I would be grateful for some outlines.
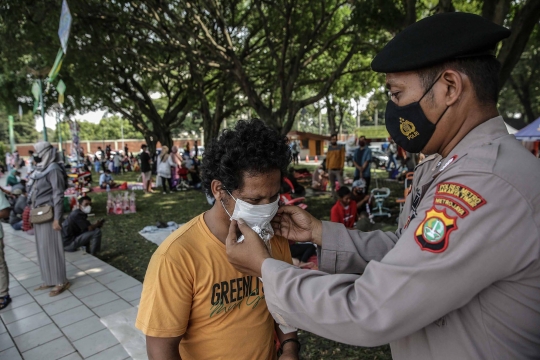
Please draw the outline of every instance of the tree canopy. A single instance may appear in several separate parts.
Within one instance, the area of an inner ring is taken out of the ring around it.
[[[63,113],[72,120],[76,113],[104,109],[123,118],[152,146],[158,141],[170,145],[173,137],[185,130],[196,131],[204,127],[206,143],[215,137],[225,120],[256,115],[284,134],[296,127],[327,132],[342,129],[352,133],[358,124],[367,125],[383,124],[385,103],[382,75],[370,71],[370,60],[396,33],[417,20],[438,12],[466,11],[478,14],[512,29],[512,36],[501,44],[498,55],[501,65],[501,113],[516,126],[522,126],[540,115],[538,51],[540,47],[539,29],[540,0],[522,0],[261,0],[217,2],[206,0],[118,0],[113,2],[84,0],[68,2],[74,18],[67,53],[58,77],[45,94],[44,101],[47,108],[57,102],[56,80],[62,79],[67,87]],[[46,78],[59,48],[57,33],[61,2],[54,0],[5,0],[0,3],[0,105],[5,110],[0,115],[15,114],[20,103],[26,112],[31,110],[34,101],[30,91],[33,80]],[[32,118],[27,115],[19,127],[21,139],[36,137],[28,128]],[[354,103],[361,98],[368,98],[367,108],[360,112]],[[0,141],[6,142],[4,129],[0,127]],[[101,137],[89,131],[88,136]]]

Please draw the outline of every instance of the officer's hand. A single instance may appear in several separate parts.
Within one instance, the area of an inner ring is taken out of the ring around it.
[[[226,239],[226,251],[229,262],[239,271],[245,274],[260,277],[262,265],[265,259],[271,257],[263,241],[255,231],[254,231],[241,220],[238,221],[232,220],[230,226],[228,235]],[[237,239],[238,229],[244,236],[243,242],[238,243]]]
[[[282,236],[289,240],[301,242],[313,242],[321,247],[322,243],[322,222],[314,217],[306,211],[297,206],[282,206],[278,211],[272,222],[272,226],[276,235]]]

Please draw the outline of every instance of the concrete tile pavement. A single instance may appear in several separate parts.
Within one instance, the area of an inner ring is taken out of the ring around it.
[[[134,308],[138,305],[143,284],[135,279],[91,255],[78,252],[66,253],[66,267],[68,278],[72,285],[69,290],[55,297],[48,297],[49,290],[36,292],[32,290],[42,283],[36,253],[35,238],[20,231],[14,231],[8,224],[2,224],[4,232],[5,255],[10,275],[10,294],[13,302],[0,313],[0,360],[33,359],[47,360],[98,359],[117,360],[132,359],[131,354],[137,359],[142,359],[140,348],[134,353],[126,343],[125,338],[138,335],[133,333],[134,329],[129,329],[130,335],[119,334],[117,328],[115,336],[109,329],[110,320],[116,314],[123,314],[130,309],[131,317],[136,312]],[[109,320],[102,322],[100,319],[105,317]]]

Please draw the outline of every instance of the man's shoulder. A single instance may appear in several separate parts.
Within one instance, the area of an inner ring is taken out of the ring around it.
[[[201,237],[203,237],[200,221],[202,221],[202,215],[199,215],[180,227],[169,235],[157,249],[156,254],[165,256],[173,259],[183,254],[196,253],[201,243]]]
[[[496,177],[508,185],[513,187],[521,193],[529,198],[533,198],[540,195],[540,188],[533,179],[540,179],[540,162],[510,134],[494,141],[486,143],[470,149],[462,161],[459,162],[455,169],[463,174],[474,173],[479,178],[485,177],[486,179]]]

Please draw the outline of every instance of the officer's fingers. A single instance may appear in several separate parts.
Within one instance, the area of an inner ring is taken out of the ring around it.
[[[235,245],[237,240],[237,233],[238,229],[237,222],[236,220],[232,220],[229,227],[228,235],[226,239],[226,247],[229,248]]]
[[[243,219],[238,219],[237,225],[238,223],[238,228],[242,234],[246,238],[250,238],[257,237],[258,239],[258,234],[245,223]]]

